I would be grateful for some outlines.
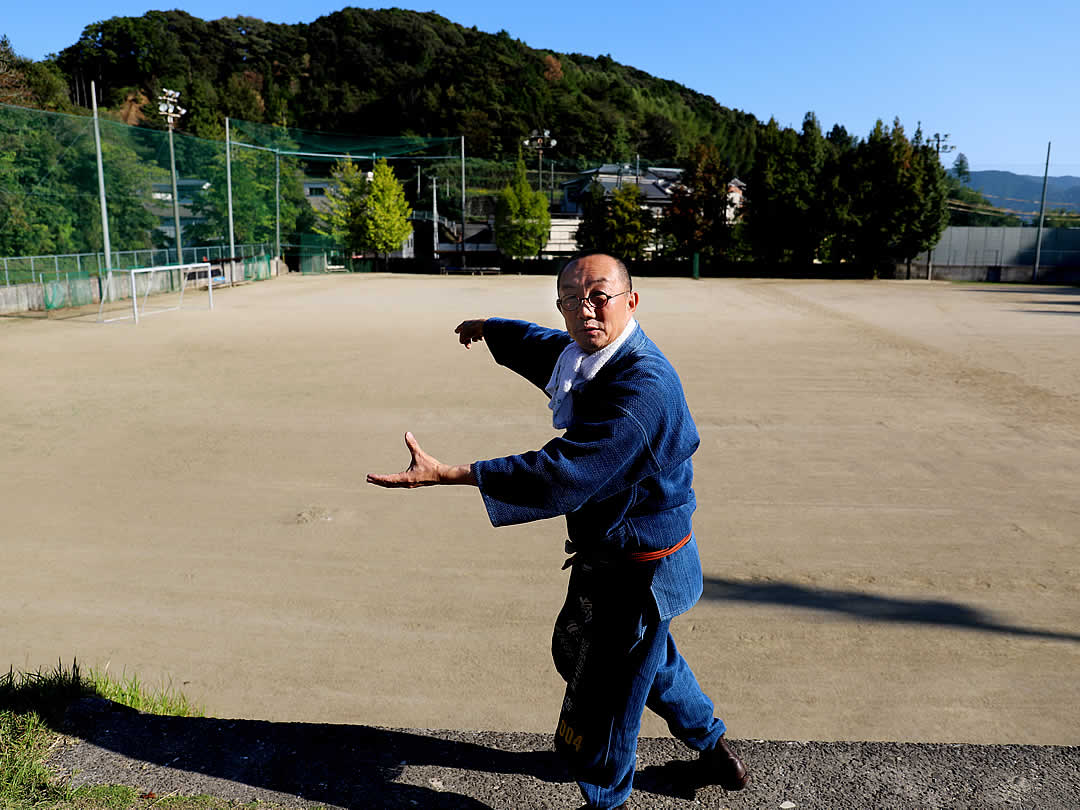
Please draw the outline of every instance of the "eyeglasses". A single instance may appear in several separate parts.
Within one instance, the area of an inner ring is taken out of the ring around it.
[[[628,294],[630,290],[611,295],[603,292],[595,292],[586,297],[579,297],[575,295],[568,295],[561,298],[556,301],[556,305],[561,311],[568,312],[576,312],[582,304],[588,303],[594,311],[598,311],[604,308],[611,299],[619,296]]]

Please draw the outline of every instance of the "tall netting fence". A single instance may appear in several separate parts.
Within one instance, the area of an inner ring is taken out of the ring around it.
[[[108,271],[199,262],[236,262],[238,268],[229,281],[245,280],[250,274],[239,265],[246,259],[273,256],[276,227],[272,160],[256,155],[257,171],[236,201],[234,238],[229,238],[225,143],[172,132],[147,126],[133,126],[101,116],[96,122],[100,140],[100,178],[94,118],[0,105],[0,313],[98,304],[102,292],[113,288],[100,280]],[[100,212],[103,195],[107,212],[109,252],[106,257],[106,229]]]
[[[0,105],[0,313],[26,308],[39,309],[86,305],[112,287],[96,280],[109,271],[201,262],[230,263],[229,283],[264,278],[266,271],[251,269],[246,259],[283,258],[289,269],[302,272],[366,271],[379,268],[378,255],[358,249],[331,226],[328,209],[345,164],[367,174],[384,159],[402,188],[410,210],[411,234],[390,255],[413,259],[418,270],[467,263],[470,250],[490,249],[497,198],[513,177],[514,162],[471,158],[461,137],[371,136],[326,133],[233,120],[222,122],[221,139],[206,139],[167,129],[149,104],[138,113],[141,126],[99,116],[101,178],[99,172],[94,118]],[[555,171],[553,162],[525,154],[530,184],[544,191],[555,209],[561,201],[561,182],[575,175]],[[102,221],[101,196],[107,208],[108,238]],[[35,288],[13,292],[10,288],[29,285]]]
[[[331,224],[332,209],[346,165],[369,178],[378,160],[386,161],[403,190],[414,232],[392,255],[428,261],[436,259],[441,246],[460,244],[468,209],[461,204],[469,195],[463,192],[463,143],[461,138],[425,138],[417,136],[371,136],[340,134],[271,126],[238,120],[230,122],[229,129],[234,177],[238,166],[253,177],[273,177],[283,215],[278,244],[291,270],[318,272],[369,270],[375,266],[374,257],[350,244]],[[273,167],[269,176],[265,167]]]
[[[252,165],[252,173],[265,178],[272,154],[280,204],[288,210],[281,217],[280,249],[291,269],[303,272],[367,271],[379,267],[374,254],[353,250],[327,225],[328,211],[345,163],[363,172],[373,172],[375,162],[384,159],[403,188],[413,227],[413,234],[392,256],[414,259],[419,270],[468,262],[468,252],[490,247],[498,195],[513,180],[514,162],[468,157],[468,145],[461,137],[378,136],[339,134],[270,126],[242,121],[230,121],[234,174],[239,161]],[[555,209],[562,200],[561,184],[578,173],[556,171],[554,161],[526,154],[527,175],[534,188],[542,189]],[[259,160],[264,169],[255,169]]]

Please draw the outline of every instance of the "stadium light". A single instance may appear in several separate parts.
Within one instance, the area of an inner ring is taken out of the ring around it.
[[[542,159],[544,148],[552,148],[557,144],[557,140],[550,137],[550,130],[545,129],[540,131],[534,129],[530,134],[523,142],[526,147],[536,150],[538,154],[538,190],[542,192],[542,179],[543,175],[542,166]]]
[[[173,141],[173,130],[179,118],[188,111],[179,105],[179,91],[172,90],[163,88],[159,100],[158,111],[166,119],[169,141],[175,238],[177,258],[177,264],[183,264],[181,227],[179,211],[175,155]]]

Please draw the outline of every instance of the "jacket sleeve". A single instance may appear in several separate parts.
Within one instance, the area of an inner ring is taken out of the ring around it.
[[[495,361],[499,364],[521,375],[543,391],[547,385],[559,356],[572,339],[565,331],[546,328],[524,321],[489,317],[484,323],[484,338]]]
[[[629,487],[661,469],[650,447],[646,428],[619,404],[610,401],[571,427],[563,436],[552,439],[539,450],[473,463],[473,470],[492,525],[501,526],[549,518],[571,513],[590,500],[601,500]]]

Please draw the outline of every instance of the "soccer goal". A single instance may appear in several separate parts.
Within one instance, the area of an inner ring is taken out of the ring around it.
[[[109,270],[106,278],[103,282],[99,307],[98,322],[106,323],[132,319],[137,325],[141,317],[159,313],[179,310],[184,304],[186,293],[189,301],[196,295],[200,301],[205,293],[208,309],[213,310],[213,272],[210,263],[177,264],[119,270]],[[107,303],[121,300],[129,297],[132,311],[108,318],[105,309]]]

